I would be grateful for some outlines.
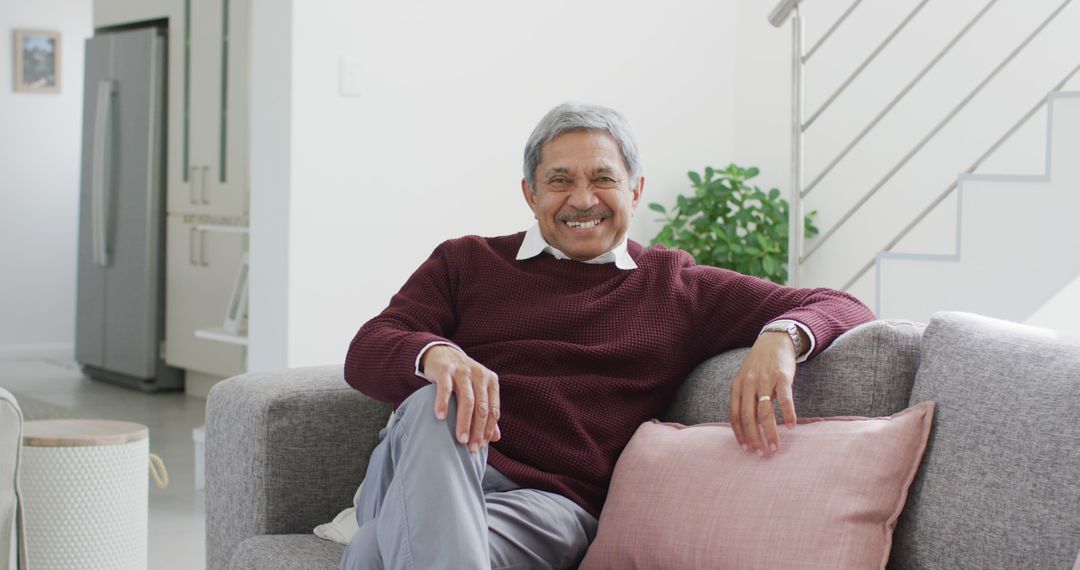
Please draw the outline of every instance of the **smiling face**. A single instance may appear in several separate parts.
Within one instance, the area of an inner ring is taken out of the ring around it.
[[[578,261],[589,260],[612,250],[624,237],[643,190],[644,179],[631,180],[617,143],[609,134],[598,131],[572,131],[561,135],[543,145],[540,162],[535,171],[536,189],[530,189],[526,180],[522,180],[522,191],[539,224],[540,230],[547,243]]]

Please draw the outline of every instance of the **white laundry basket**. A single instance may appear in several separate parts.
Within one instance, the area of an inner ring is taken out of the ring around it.
[[[148,480],[149,443],[147,426],[129,422],[94,420],[44,420],[25,422],[21,481],[24,499],[28,562],[32,570],[69,569],[143,570],[147,567]]]

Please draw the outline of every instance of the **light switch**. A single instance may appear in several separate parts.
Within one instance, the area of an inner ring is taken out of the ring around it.
[[[363,70],[362,61],[359,57],[341,56],[339,60],[339,94],[342,96],[361,96]]]

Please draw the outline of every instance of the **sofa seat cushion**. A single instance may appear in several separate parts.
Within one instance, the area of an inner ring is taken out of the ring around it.
[[[793,390],[797,414],[801,417],[853,416],[880,417],[891,415],[907,408],[915,372],[918,367],[920,339],[925,325],[901,320],[878,320],[856,327],[835,340],[829,348],[811,360],[798,365]],[[693,371],[681,387],[662,420],[689,425],[701,423],[728,421],[730,385],[749,349],[739,349],[723,353],[704,362]]]
[[[301,535],[261,535],[248,538],[237,547],[229,564],[229,570],[339,570],[345,546],[340,544],[319,538],[311,534]]]
[[[964,313],[936,313],[923,336],[921,364],[913,388],[912,401],[935,400],[938,407],[923,466],[912,486],[911,498],[898,524],[892,568],[905,569],[940,568],[1070,568],[1080,549],[1080,424],[1076,412],[1080,404],[1080,343],[1050,331]]]
[[[702,424],[690,426],[652,421],[641,425],[618,460],[595,540],[581,565],[582,570],[641,568],[821,568],[885,568],[890,549],[892,533],[925,448],[934,407],[932,402],[925,402],[886,418],[849,417],[800,420],[796,428],[781,434],[781,449],[765,460],[740,449],[729,424]]]

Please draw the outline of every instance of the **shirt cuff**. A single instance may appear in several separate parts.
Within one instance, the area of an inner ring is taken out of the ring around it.
[[[415,361],[415,375],[431,382],[433,382],[433,380],[429,378],[420,370],[420,366],[423,356],[429,348],[440,345],[444,345],[452,347],[460,351],[464,352],[459,346],[447,341],[433,341],[424,346],[419,352]]]
[[[807,326],[800,322],[789,319],[782,319],[768,323],[771,324],[781,324],[785,326],[793,324],[804,333],[809,340],[809,347],[796,359],[796,363],[801,363],[807,360],[814,350],[816,342],[813,334]]]

